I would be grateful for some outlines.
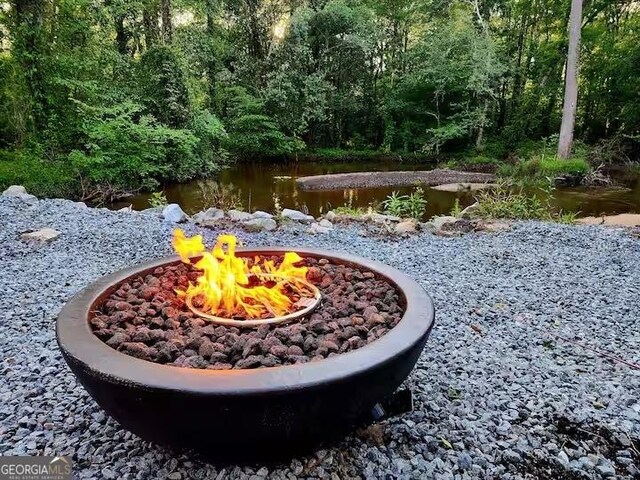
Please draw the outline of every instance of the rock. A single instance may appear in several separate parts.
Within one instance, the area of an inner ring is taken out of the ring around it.
[[[473,217],[474,213],[478,208],[480,203],[476,202],[471,205],[470,205],[465,208],[460,212],[459,217],[467,219]]]
[[[158,206],[152,207],[139,211],[138,213],[146,215],[154,216],[158,217],[162,216],[163,210],[164,210],[164,206]]]
[[[181,208],[180,205],[174,203],[168,205],[163,208],[162,213],[164,220],[170,223],[179,223],[187,221],[189,217]]]
[[[323,227],[324,228],[333,229],[333,223],[327,219],[323,219],[318,222],[319,226]]]
[[[290,220],[296,221],[304,223],[311,223],[314,221],[314,217],[310,215],[305,214],[297,210],[289,209],[282,209],[281,216]]]
[[[251,218],[256,219],[260,219],[264,218],[269,219],[273,219],[274,217],[273,215],[267,212],[261,211],[256,211],[251,214]]]
[[[329,211],[324,215],[325,219],[331,222],[335,221],[338,217],[338,215],[333,211]]]
[[[416,230],[416,222],[413,220],[406,220],[399,223],[395,226],[395,233],[398,234],[403,234],[414,233]]]
[[[467,453],[465,452],[461,452],[458,456],[458,465],[462,470],[466,470],[471,468],[472,466],[472,460],[471,456]]]
[[[586,217],[575,220],[579,224],[590,225],[620,226],[640,226],[640,214],[635,214],[627,213],[625,214],[613,215],[598,217]]]
[[[476,191],[488,188],[495,187],[495,184],[487,183],[473,183],[464,182],[460,183],[450,183],[437,185],[430,188],[441,191],[452,192]]]
[[[27,203],[31,204],[36,203],[38,199],[34,195],[28,194],[24,186],[18,185],[10,185],[1,195],[5,196],[18,198]]]
[[[21,185],[11,185],[1,194],[4,196],[17,196],[21,195],[28,194],[25,187]]]
[[[442,227],[446,224],[450,223],[454,223],[458,220],[456,217],[450,216],[436,216],[431,219],[429,223],[432,223],[436,231],[442,230]]]
[[[482,231],[490,233],[498,233],[508,231],[512,228],[511,224],[505,221],[487,221],[479,224],[476,228],[478,231]]]
[[[58,237],[60,234],[60,232],[54,229],[48,227],[35,231],[22,233],[20,237],[22,241],[29,242],[36,242],[42,244],[47,243]]]
[[[314,223],[316,222],[312,223],[308,231],[309,233],[314,234],[324,234],[328,233],[333,229],[331,228],[325,227],[320,224],[321,223]]]
[[[563,465],[566,466],[570,465],[569,464],[569,459],[567,453],[563,450],[564,451],[560,451],[560,452],[557,456],[558,461]]]
[[[252,214],[245,212],[233,209],[227,212],[227,215],[231,220],[235,222],[239,222],[249,220],[253,218]]]
[[[218,222],[224,218],[225,214],[223,210],[216,208],[210,208],[206,210],[196,213],[192,218],[193,222],[198,225],[205,226],[215,226]]]
[[[121,212],[131,213],[133,211],[132,209],[132,205],[129,205],[129,206],[121,208],[116,211]]]
[[[397,216],[381,214],[376,212],[374,212],[364,216],[365,219],[378,223],[397,222],[401,221],[401,218]]]
[[[614,477],[616,474],[616,472],[612,465],[605,463],[604,464],[598,465],[595,469],[604,477]]]
[[[255,219],[248,220],[242,223],[244,230],[248,232],[260,232],[264,230],[271,231],[277,228],[277,222],[271,218],[253,218]]]

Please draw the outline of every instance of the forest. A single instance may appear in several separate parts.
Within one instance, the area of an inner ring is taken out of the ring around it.
[[[557,143],[562,118],[570,34],[571,0],[16,0],[0,2],[0,185],[26,184],[35,194],[93,199],[136,189],[154,190],[163,182],[178,182],[211,175],[228,162],[268,158],[288,161],[311,151],[321,156],[394,154],[394,158],[429,158],[454,153],[476,158],[505,159],[540,143]],[[597,162],[616,162],[637,154],[640,137],[640,2],[629,0],[573,0],[580,3],[578,92],[572,155],[596,155]]]

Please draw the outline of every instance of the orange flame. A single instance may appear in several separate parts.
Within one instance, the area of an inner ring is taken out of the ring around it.
[[[190,282],[186,290],[177,290],[178,295],[182,298],[198,299],[201,304],[200,310],[224,318],[240,318],[252,319],[282,316],[291,312],[294,302],[287,294],[287,289],[296,286],[296,280],[306,282],[307,267],[295,265],[303,260],[296,252],[287,252],[278,267],[272,260],[262,260],[256,256],[253,266],[249,267],[248,258],[235,256],[237,241],[234,235],[220,235],[213,249],[209,253],[204,245],[202,235],[196,235],[188,239],[180,228],[173,231],[172,246],[184,263],[191,264],[191,257],[200,256],[194,267],[202,272],[195,284]],[[261,281],[261,285],[249,286],[251,275]],[[268,286],[263,283],[268,279],[273,286]]]

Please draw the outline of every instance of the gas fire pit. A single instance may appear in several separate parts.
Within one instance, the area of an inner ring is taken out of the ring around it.
[[[147,440],[170,446],[194,448],[210,459],[228,461],[283,458],[305,450],[322,441],[337,438],[368,419],[411,373],[433,325],[434,311],[430,298],[418,284],[397,270],[370,260],[321,250],[268,248],[237,249],[234,236],[221,236],[211,252],[205,248],[200,237],[187,238],[178,230],[172,243],[179,255],[155,260],[105,276],[72,298],[57,317],[57,340],[68,365],[97,403],[125,428]]]

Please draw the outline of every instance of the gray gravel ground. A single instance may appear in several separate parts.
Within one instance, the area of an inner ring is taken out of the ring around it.
[[[425,233],[401,241],[363,236],[359,227],[340,228],[327,235],[309,236],[300,226],[263,234],[239,234],[247,244],[307,245],[346,251],[383,261],[415,277],[433,296],[437,310],[437,325],[410,380],[417,400],[414,411],[360,431],[336,446],[278,467],[212,467],[186,454],[177,455],[140,440],[107,417],[75,380],[61,358],[54,337],[55,316],[70,296],[101,275],[142,260],[169,253],[170,227],[151,215],[91,209],[64,200],[48,200],[29,206],[16,199],[0,198],[0,312],[0,454],[71,454],[79,478],[220,478],[425,478],[448,479],[492,478],[640,478],[640,370],[606,359],[565,339],[613,352],[628,361],[640,363],[640,241],[624,230],[590,226],[575,227],[532,222],[517,224],[512,232],[497,234],[472,234],[457,238],[440,238]],[[18,241],[20,232],[47,226],[63,233],[49,245],[36,246]],[[211,240],[217,232],[205,232]]]

